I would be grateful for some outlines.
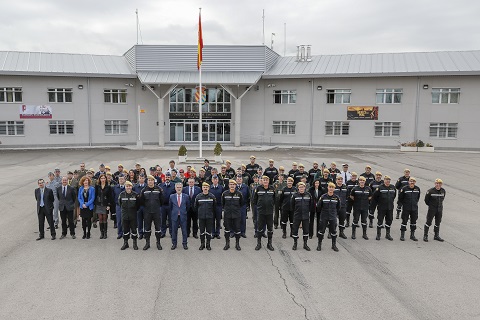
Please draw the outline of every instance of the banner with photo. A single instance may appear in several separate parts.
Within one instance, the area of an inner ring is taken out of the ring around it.
[[[378,120],[378,106],[350,106],[348,107],[347,108],[347,120]]]
[[[21,105],[20,108],[20,119],[51,119],[52,117],[52,110],[51,106],[41,105]]]

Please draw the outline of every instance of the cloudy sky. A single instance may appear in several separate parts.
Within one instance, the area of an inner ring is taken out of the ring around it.
[[[143,0],[139,1],[125,0],[26,0],[14,1],[0,0],[0,50],[61,52],[121,55],[136,43],[136,25],[135,8],[139,10],[141,37],[140,44],[196,44],[197,38],[198,8],[202,6],[202,20],[205,45],[214,44],[262,44],[262,9],[265,9],[265,43],[270,46],[272,36],[275,32],[273,47],[280,54],[284,53],[284,26],[286,22],[286,55],[294,55],[297,44],[311,44],[313,54],[359,53],[480,49],[480,1],[474,0],[313,0],[243,0],[239,1],[223,0]]]

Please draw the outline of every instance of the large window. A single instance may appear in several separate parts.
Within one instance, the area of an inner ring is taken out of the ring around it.
[[[345,121],[326,121],[325,126],[325,135],[334,135],[338,136],[349,135],[349,122]]]
[[[125,89],[105,89],[104,92],[104,102],[107,103],[121,104],[127,102],[126,95],[127,97],[127,90]]]
[[[0,121],[0,135],[5,136],[23,136],[24,134],[24,122],[22,121]]]
[[[0,88],[0,102],[22,102],[22,88],[18,87],[4,87]]]
[[[376,103],[379,104],[397,104],[401,103],[402,93],[403,95],[403,90],[401,89],[377,89],[376,92]]]
[[[294,135],[296,130],[296,121],[273,121],[273,133],[275,134],[290,135]]]
[[[52,120],[54,121],[49,121],[50,134],[53,135],[58,135],[73,134],[74,128],[74,121],[72,120]]]
[[[274,90],[273,92],[273,96],[274,104],[295,104],[296,102],[296,97],[297,93],[296,90]]]
[[[384,137],[399,136],[400,134],[400,122],[375,122],[375,136]]]
[[[49,102],[63,103],[68,102],[66,103],[71,103],[72,101],[72,89],[70,88],[55,88],[53,89],[48,89],[48,92]]]
[[[458,123],[430,123],[430,137],[445,138],[457,138]]]
[[[190,142],[199,141],[199,120],[170,120],[170,141],[183,141]],[[231,120],[202,120],[202,141],[208,142],[225,141],[231,141],[230,132]]]
[[[105,134],[116,135],[127,134],[128,132],[128,120],[105,120]]]
[[[327,103],[330,104],[349,104],[350,102],[351,93],[351,89],[327,89]]]
[[[455,104],[459,103],[460,88],[433,88],[432,91],[432,103],[437,104]]]
[[[199,103],[195,100],[196,89],[187,88],[173,89],[170,94],[170,112],[185,112],[189,113],[194,112],[199,112]],[[206,102],[202,106],[202,112],[223,113],[231,113],[231,98],[229,93],[222,88],[210,88],[206,90]]]

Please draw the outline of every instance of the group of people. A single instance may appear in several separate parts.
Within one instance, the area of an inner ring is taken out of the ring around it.
[[[391,177],[378,172],[373,173],[371,166],[367,165],[363,174],[350,172],[348,164],[343,164],[340,171],[333,161],[328,168],[324,163],[315,162],[308,172],[303,164],[294,162],[288,173],[282,165],[277,169],[272,158],[268,160],[269,166],[263,169],[256,161],[256,157],[252,155],[248,164],[234,169],[228,159],[219,170],[211,166],[207,158],[199,171],[188,165],[186,169],[177,169],[172,159],[165,171],[158,165],[149,168],[149,172],[138,163],[129,171],[121,163],[113,173],[108,165],[101,164],[97,173],[93,168],[86,170],[84,162],[80,164],[80,168],[63,176],[58,168],[48,174],[48,181],[39,178],[35,194],[39,226],[39,240],[44,239],[45,219],[48,223],[52,240],[56,239],[56,231],[61,220],[61,239],[66,238],[68,230],[74,240],[77,222],[81,218],[84,239],[90,239],[92,226],[100,229],[100,239],[107,239],[109,213],[117,233],[117,239],[123,238],[122,250],[129,248],[129,238],[133,239],[133,249],[138,250],[138,239],[145,239],[143,250],[149,250],[153,224],[157,250],[162,250],[161,239],[170,233],[172,241],[171,250],[177,249],[178,229],[182,231],[182,247],[188,249],[188,237],[200,238],[200,250],[211,250],[211,239],[220,239],[223,219],[224,250],[230,249],[230,239],[235,237],[235,250],[241,250],[240,239],[246,238],[247,212],[251,211],[257,251],[262,248],[262,238],[267,238],[267,249],[273,251],[272,239],[274,230],[280,226],[283,240],[287,238],[287,226],[293,239],[293,250],[297,250],[300,227],[302,231],[303,248],[309,252],[308,240],[316,234],[318,238],[317,250],[321,251],[326,229],[331,240],[331,248],[336,252],[337,226],[339,238],[347,239],[345,229],[350,227],[350,218],[352,214],[351,238],[356,240],[356,229],[362,226],[362,239],[368,240],[367,230],[374,227],[375,214],[377,219],[376,240],[380,240],[384,228],[386,240],[393,240],[390,232],[396,208],[396,219],[401,219],[400,240],[404,242],[408,222],[410,226],[410,240],[418,241],[415,235],[421,192],[408,168],[393,184]],[[428,208],[423,238],[427,243],[430,228],[434,218],[434,240],[443,241],[439,233],[446,193],[441,179],[436,179],[433,187],[426,192],[424,201]]]

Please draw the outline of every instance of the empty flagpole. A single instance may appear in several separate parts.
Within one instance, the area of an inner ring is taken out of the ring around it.
[[[199,93],[198,106],[199,104],[199,157],[202,158],[202,142],[203,138],[202,121],[202,100],[203,96],[202,83],[202,68],[201,68],[203,57],[203,40],[201,22],[201,8],[199,8],[199,18],[198,41],[197,64],[199,72],[199,87],[197,93]]]

